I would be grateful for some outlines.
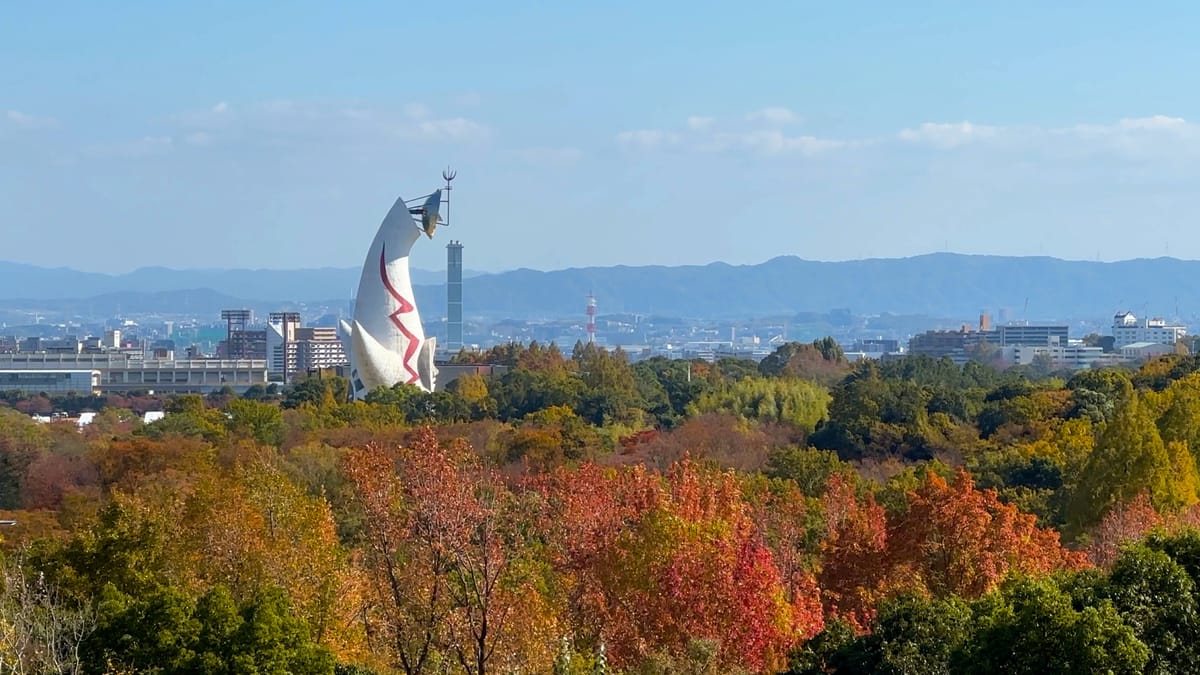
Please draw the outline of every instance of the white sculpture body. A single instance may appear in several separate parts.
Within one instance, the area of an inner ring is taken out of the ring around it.
[[[351,365],[351,387],[354,399],[362,399],[373,389],[403,383],[415,385],[426,391],[433,391],[436,371],[434,364],[435,338],[425,339],[413,291],[409,269],[409,255],[412,247],[423,232],[431,238],[433,229],[426,218],[424,230],[399,197],[384,219],[368,251],[359,282],[352,323],[341,322],[342,340]],[[434,227],[438,216],[434,209],[432,216]],[[439,190],[435,198],[441,200]]]

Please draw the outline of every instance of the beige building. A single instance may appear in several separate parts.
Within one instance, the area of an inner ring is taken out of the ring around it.
[[[85,370],[99,374],[98,390],[104,392],[153,391],[157,393],[206,393],[219,390],[226,386],[240,392],[254,385],[266,385],[268,381],[267,361],[258,359],[148,359],[137,353],[112,352],[89,354],[35,352],[31,353],[0,354],[0,371],[16,373],[37,373],[47,371],[74,371]]]

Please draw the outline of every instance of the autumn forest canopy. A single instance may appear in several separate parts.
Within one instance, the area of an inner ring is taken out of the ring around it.
[[[501,375],[465,375],[435,394],[401,384],[349,403],[345,380],[320,373],[288,387],[176,397],[0,395],[0,518],[17,521],[4,529],[0,595],[0,672],[59,673],[631,673],[1200,673],[1200,358],[1173,355],[1133,368],[1059,373],[918,358],[850,363],[832,339],[784,344],[763,361],[628,360],[619,349],[512,344],[457,358],[506,366]],[[36,422],[30,413],[97,411],[91,425]],[[166,409],[164,419],[143,425],[142,411]]]

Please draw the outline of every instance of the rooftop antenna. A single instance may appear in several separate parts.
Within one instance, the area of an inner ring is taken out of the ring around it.
[[[446,213],[444,221],[444,226],[450,226],[450,198],[452,187],[451,183],[458,173],[448,165],[442,172],[442,176],[446,183],[443,194],[443,201],[445,205]]]

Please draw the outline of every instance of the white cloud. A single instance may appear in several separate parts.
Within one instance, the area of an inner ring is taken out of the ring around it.
[[[363,108],[357,108],[347,107],[339,110],[338,114],[348,119],[359,121],[364,121],[372,119],[374,115],[373,111]]]
[[[648,148],[674,144],[680,140],[678,134],[659,130],[645,130],[624,131],[617,134],[617,140],[621,145],[629,147],[641,147]]]
[[[1148,117],[1124,118],[1112,123],[1086,123],[1063,127],[1002,127],[976,124],[966,121],[955,123],[929,123],[899,131],[896,138],[905,143],[924,144],[943,149],[953,149],[984,141],[990,144],[1033,153],[1044,151],[1059,153],[1091,152],[1097,150],[1112,151],[1127,157],[1149,158],[1196,150],[1200,137],[1200,127],[1182,118],[1163,115],[1153,115]]]
[[[98,142],[83,147],[83,153],[95,157],[131,158],[159,156],[173,151],[231,148],[242,150],[257,149],[275,156],[293,153],[328,153],[332,149],[356,152],[376,151],[390,152],[400,145],[435,143],[471,144],[487,141],[491,130],[482,122],[458,116],[436,117],[427,107],[401,106],[385,107],[365,105],[357,102],[340,103],[317,103],[289,100],[275,100],[234,106],[224,102],[178,114],[164,120],[161,128],[136,139]],[[5,119],[0,110],[0,124]]]
[[[756,111],[751,112],[746,115],[747,121],[772,125],[781,125],[798,123],[801,118],[788,108],[777,106],[769,106]]]
[[[141,138],[129,141],[93,145],[86,149],[87,154],[101,158],[141,158],[161,156],[170,152],[174,146],[174,139],[169,136],[145,136]]]
[[[651,129],[625,131],[617,134],[616,139],[623,146],[631,148],[652,148],[672,145],[703,152],[747,151],[762,154],[796,154],[811,156],[837,149],[863,144],[863,142],[820,138],[813,135],[790,135],[775,127],[799,121],[799,117],[786,108],[768,107],[744,115],[742,119],[758,123],[753,125],[738,123],[718,125],[716,118],[705,116],[690,116],[685,121],[685,128],[678,131]]]
[[[904,143],[923,144],[942,149],[957,149],[986,142],[989,147],[1004,148],[1037,157],[1049,156],[1062,157],[1078,156],[1099,152],[1112,153],[1116,156],[1139,161],[1156,161],[1170,158],[1193,157],[1200,151],[1200,126],[1180,117],[1159,114],[1151,116],[1123,118],[1111,123],[1085,123],[1061,127],[1001,127],[975,124],[965,121],[957,123],[925,123],[916,128],[903,129],[896,136]]]
[[[902,129],[889,137],[827,138],[814,134],[788,133],[781,127],[786,120],[799,120],[788,109],[768,107],[743,115],[744,124],[717,123],[714,118],[699,116],[688,117],[679,130],[646,129],[621,132],[616,140],[625,147],[651,148],[672,145],[691,150],[708,152],[743,151],[766,155],[794,154],[809,157],[850,149],[898,147],[920,145],[943,150],[958,150],[971,146],[1026,152],[1036,155],[1043,153],[1072,154],[1080,152],[1111,151],[1130,158],[1147,159],[1177,155],[1192,156],[1200,151],[1200,125],[1178,117],[1163,115],[1124,118],[1108,124],[1082,124],[1059,128],[1028,126],[1003,127],[969,122],[927,122],[914,127]]]
[[[185,135],[184,142],[189,145],[196,146],[206,146],[211,144],[213,139],[207,132],[192,132]]]
[[[1126,118],[1119,121],[1119,126],[1125,129],[1178,131],[1185,130],[1190,126],[1185,119],[1177,117],[1171,117],[1163,115],[1154,115],[1154,116],[1142,118]]]
[[[430,116],[430,109],[426,105],[419,103],[408,103],[403,108],[405,114],[414,119],[421,119]]]
[[[1183,118],[1160,115],[1154,115],[1149,117],[1133,118],[1124,118],[1113,124],[1080,124],[1061,131],[1073,133],[1087,137],[1119,135],[1127,135],[1141,133],[1169,133],[1179,135],[1188,135],[1197,131],[1197,126],[1188,122]]]
[[[1066,128],[1055,130],[1054,135],[1068,148],[1089,151],[1107,151],[1128,159],[1143,161],[1158,161],[1174,158],[1186,158],[1191,162],[1200,151],[1200,126],[1182,118],[1163,115],[1154,115],[1149,117],[1125,118],[1111,124],[1081,124]]]
[[[925,143],[944,148],[950,148],[976,141],[994,138],[999,130],[996,126],[978,125],[967,121],[956,123],[924,123],[915,129],[909,128],[901,130],[897,135],[900,140],[911,143]]]
[[[468,119],[460,117],[454,118],[422,121],[417,127],[419,137],[426,140],[441,141],[467,141],[482,140],[489,135],[488,129],[483,125]]]
[[[718,151],[740,148],[771,155],[792,153],[810,156],[849,146],[849,142],[835,139],[824,139],[809,135],[790,136],[776,130],[736,133],[716,133],[709,142],[702,146],[703,150]]]
[[[371,145],[398,140],[430,142],[470,143],[485,140],[490,136],[490,128],[481,122],[459,116],[437,117],[428,106],[418,103],[389,108],[355,103],[314,103],[290,100],[274,100],[234,108],[223,102],[206,109],[179,114],[169,120],[173,131],[186,142],[195,145],[229,143],[270,145],[276,147],[303,145],[341,144],[345,146]]]
[[[13,109],[5,110],[4,119],[9,125],[23,129],[40,129],[51,128],[57,125],[57,121],[53,118],[37,116]]]

